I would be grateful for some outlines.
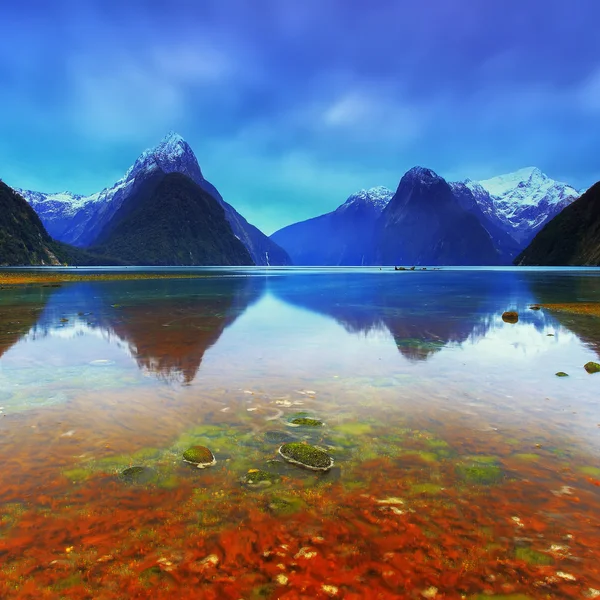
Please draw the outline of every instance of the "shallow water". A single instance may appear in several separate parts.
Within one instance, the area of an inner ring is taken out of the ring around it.
[[[582,365],[599,357],[600,318],[528,309],[532,303],[600,301],[600,271],[478,269],[402,272],[376,270],[213,269],[202,279],[67,283],[58,288],[31,286],[0,290],[0,597],[37,598],[330,598],[452,598],[496,595],[515,599],[600,597],[600,374],[588,375]],[[284,439],[309,442],[330,453],[335,466],[324,474],[285,463],[277,452]],[[182,461],[182,452],[196,443],[210,448],[218,463],[202,471]],[[253,468],[268,471],[276,479],[271,486],[249,487],[239,481]],[[291,427],[295,415],[322,419],[324,427]],[[147,467],[140,482],[120,475],[130,466]],[[519,323],[503,323],[502,311],[518,310]]]

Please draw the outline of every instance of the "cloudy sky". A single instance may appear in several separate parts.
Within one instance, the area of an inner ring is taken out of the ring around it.
[[[600,18],[600,3],[595,0],[426,0],[126,0],[23,0],[0,4],[0,177],[10,185],[43,191],[93,193],[119,179],[141,151],[156,144],[170,129],[178,132],[192,145],[205,175],[244,216],[268,233],[291,222],[332,210],[357,189],[383,185],[395,188],[403,172],[417,164],[427,166],[449,179],[481,179],[527,166],[537,166],[553,178],[584,188],[600,178],[600,47],[594,27]]]

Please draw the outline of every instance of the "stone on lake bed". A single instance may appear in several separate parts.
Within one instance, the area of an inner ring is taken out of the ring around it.
[[[206,468],[216,464],[216,459],[211,451],[205,446],[197,445],[189,448],[183,453],[183,460],[200,468]]]
[[[134,466],[124,469],[118,476],[124,481],[128,483],[136,483],[140,484],[149,483],[156,478],[156,472],[151,468],[143,466]]]
[[[292,426],[309,427],[320,427],[325,425],[323,421],[316,419],[308,417],[296,417],[291,420],[290,423]]]
[[[538,304],[533,304],[529,306],[530,311],[531,310],[540,310],[541,308],[542,307]]]
[[[269,487],[280,479],[277,475],[258,469],[250,469],[241,479],[241,483],[250,487]]]
[[[518,322],[519,318],[518,312],[514,311],[505,311],[502,315],[502,319],[504,322],[513,324]]]
[[[590,374],[600,372],[600,364],[596,363],[597,362],[590,361],[584,365],[584,369]]]
[[[560,371],[555,374],[558,377],[567,377],[569,376],[566,372]]]
[[[288,463],[296,464],[311,470],[322,471],[327,471],[333,466],[334,462],[331,456],[324,451],[308,444],[296,442],[283,444],[279,449],[279,453]]]

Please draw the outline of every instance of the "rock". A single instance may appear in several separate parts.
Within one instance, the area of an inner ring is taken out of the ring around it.
[[[505,477],[501,467],[492,460],[485,457],[473,457],[473,461],[467,464],[463,463],[456,466],[460,476],[465,480],[471,483],[481,485],[489,485],[498,483]]]
[[[251,469],[240,479],[241,483],[250,487],[269,487],[280,479],[277,475],[258,469]]]
[[[514,311],[505,311],[502,315],[502,319],[504,322],[513,324],[518,322],[519,318],[518,312]]]
[[[555,374],[558,377],[568,377],[569,375],[565,372],[560,371]]]
[[[590,374],[600,372],[600,364],[590,361],[584,365],[584,369]]]
[[[307,417],[296,417],[290,421],[290,424],[297,426],[310,427],[319,427],[324,426],[324,422],[318,419],[311,418]]]
[[[296,497],[282,497],[279,496],[271,498],[268,504],[268,507],[273,513],[281,515],[287,515],[295,513],[301,510],[304,506],[302,501]]]
[[[529,308],[531,310],[536,310],[536,311],[541,309],[541,306],[537,304],[532,304],[534,305],[530,305]]]
[[[188,448],[183,454],[183,461],[196,465],[199,468],[206,468],[216,464],[216,459],[210,450],[204,446],[199,445]]]
[[[143,484],[152,482],[156,477],[156,473],[152,468],[141,466],[135,466],[124,469],[119,475],[121,479],[127,483]]]
[[[289,463],[296,464],[311,470],[326,471],[330,469],[334,463],[333,459],[326,452],[308,444],[293,442],[282,445],[279,450],[279,454]]]

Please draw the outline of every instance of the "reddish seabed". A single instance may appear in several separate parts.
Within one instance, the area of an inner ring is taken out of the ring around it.
[[[34,422],[41,430],[32,446],[18,445],[18,435],[5,437],[4,455],[12,457],[4,464],[0,478],[0,501],[4,508],[0,522],[1,598],[290,598],[456,598],[486,595],[522,594],[534,598],[585,598],[600,587],[600,495],[596,479],[565,466],[542,448],[539,462],[530,463],[510,457],[514,449],[501,443],[491,444],[485,434],[446,425],[443,437],[459,455],[485,451],[499,455],[507,478],[497,485],[471,485],[459,479],[455,458],[444,459],[434,468],[418,453],[427,449],[420,434],[407,437],[399,457],[384,457],[342,469],[342,478],[324,477],[318,485],[308,485],[307,480],[288,475],[274,489],[245,490],[228,468],[200,471],[183,465],[179,486],[166,490],[158,487],[126,485],[112,474],[99,474],[75,485],[56,470],[78,464],[68,441],[58,445],[43,422],[53,420],[46,412],[20,417],[21,433]],[[268,506],[280,495],[300,501],[301,509],[288,515],[275,512]],[[515,555],[517,546],[541,552],[551,564],[533,565]],[[127,440],[118,435],[105,454],[128,449]],[[414,486],[434,481],[439,491]],[[101,432],[106,425],[99,416],[95,423]],[[43,457],[43,448],[51,449],[51,456]]]

